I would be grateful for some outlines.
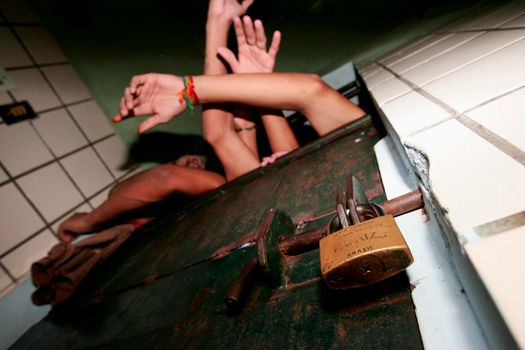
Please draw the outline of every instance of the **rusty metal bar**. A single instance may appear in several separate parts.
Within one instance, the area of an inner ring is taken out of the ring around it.
[[[244,300],[247,296],[249,287],[252,285],[256,271],[256,268],[258,264],[257,255],[255,255],[246,263],[240,272],[226,294],[224,301],[227,307],[228,313],[234,313],[240,310]]]
[[[388,201],[383,202],[381,205],[385,211],[386,214],[389,214],[395,217],[418,209],[423,208],[424,204],[421,191],[418,189],[401,196],[400,196]]]
[[[282,253],[288,255],[296,255],[317,248],[319,240],[329,234],[329,224],[325,224],[325,225],[284,239],[279,243],[279,247]],[[385,214],[389,214],[395,217],[421,208],[424,206],[422,195],[419,189],[385,202],[379,205],[384,209]]]

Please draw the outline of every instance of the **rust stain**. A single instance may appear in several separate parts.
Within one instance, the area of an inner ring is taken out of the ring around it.
[[[346,334],[347,335],[345,327],[343,323],[346,321],[344,320],[340,320],[337,326],[337,332],[339,337],[342,338],[346,338]]]
[[[234,250],[236,249],[243,244],[255,241],[257,237],[257,231],[252,231],[246,235],[239,240],[218,249],[213,253],[212,252],[211,258],[214,260],[222,258],[228,255]]]
[[[292,284],[294,283],[287,284],[285,287],[286,290],[292,290],[296,288],[308,285],[319,282],[321,279],[321,277],[317,277],[315,278],[298,283]]]
[[[209,295],[210,294],[210,290],[209,288],[206,288],[202,289],[193,301],[191,305],[190,311],[190,315],[194,313],[204,302]]]

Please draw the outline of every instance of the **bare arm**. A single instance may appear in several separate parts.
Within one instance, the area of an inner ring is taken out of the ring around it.
[[[258,167],[258,156],[251,151],[235,131],[232,113],[223,105],[211,104],[203,108],[203,133],[205,138],[210,144],[219,158],[224,168],[227,180],[231,180]],[[210,0],[206,30],[205,66],[204,75],[226,74],[226,68],[217,56],[217,48],[226,46],[228,30],[234,18],[243,14],[254,0],[239,1],[235,0]]]

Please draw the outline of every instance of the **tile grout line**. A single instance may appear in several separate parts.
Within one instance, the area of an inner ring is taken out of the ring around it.
[[[44,227],[20,241],[16,244],[12,246],[0,255],[0,259],[2,259],[16,250],[28,242],[33,239],[47,230],[51,232],[53,232],[50,228],[46,227]],[[57,237],[53,234],[53,236]]]
[[[6,274],[11,280],[11,281],[10,285],[14,283],[16,283],[17,280],[5,266],[1,261],[0,264],[0,270],[1,270],[6,273]],[[9,287],[8,285],[6,288]],[[2,290],[3,292],[3,289]]]
[[[381,63],[377,62],[380,65],[386,70],[392,74],[398,79],[408,85],[413,90],[448,112],[452,117],[483,139],[491,144],[505,154],[525,166],[525,153],[511,143],[501,137],[463,114],[457,111],[439,99],[405,78],[399,75]]]
[[[482,107],[499,99],[507,96],[520,90],[525,88],[525,85],[523,85],[496,96],[490,99],[472,107],[464,111],[463,114],[465,114],[474,110],[478,108]]]
[[[463,33],[484,32],[482,31],[489,32],[493,32],[510,30],[512,31],[517,30],[521,30],[525,29],[525,26],[518,26],[514,27],[508,27],[502,28],[504,27],[496,28],[489,28],[473,29],[453,30],[445,31],[441,31],[435,32],[438,34],[446,34]]]
[[[66,106],[64,102],[48,78],[43,71],[38,65],[36,60],[31,53],[21,38],[16,32],[13,27],[13,26],[8,23],[8,27],[28,56],[48,85],[58,99],[62,106]],[[64,107],[68,115],[79,130],[88,143],[91,142],[87,136],[73,116],[67,107]],[[112,172],[110,168],[105,162],[95,147],[91,147],[108,172],[115,182],[117,179]]]
[[[64,65],[68,65],[70,63],[67,61],[62,61],[60,62],[46,63],[42,64],[38,64],[23,66],[9,67],[5,67],[3,68],[7,71],[15,71],[27,69],[36,68],[42,68],[60,66]]]

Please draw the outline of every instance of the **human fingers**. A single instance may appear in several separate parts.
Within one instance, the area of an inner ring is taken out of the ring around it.
[[[131,78],[130,85],[129,84],[130,91],[132,94],[136,93],[138,87],[141,85],[145,84],[149,75],[148,74],[144,74],[142,75],[137,75]]]
[[[128,109],[132,109],[133,107],[134,94],[131,93],[131,91],[130,87],[126,87],[128,88],[125,88],[124,93],[125,104]]]
[[[264,167],[268,165],[270,160],[270,157],[263,157],[262,161],[260,165],[262,167]]]
[[[237,72],[238,65],[238,61],[235,55],[232,51],[227,48],[223,47],[218,47],[217,50],[218,54],[228,63],[231,68],[233,72]]]
[[[256,40],[256,44],[258,48],[262,50],[266,50],[266,45],[267,39],[265,33],[264,27],[262,21],[258,20],[257,19],[254,23]]]
[[[246,36],[246,40],[249,45],[255,45],[256,41],[256,37],[254,29],[252,19],[248,16],[244,16],[243,19],[244,31]]]
[[[138,130],[137,129],[138,134],[141,134],[154,127],[160,124],[167,123],[170,119],[157,114],[154,115],[148,118],[140,124]]]
[[[127,107],[125,101],[124,97],[122,97],[119,104],[119,111],[121,115],[127,115],[129,112]]]
[[[242,20],[238,17],[237,17],[233,20],[237,41],[238,46],[241,46],[246,44],[246,38],[245,34]]]
[[[269,54],[274,60],[280,48],[281,39],[282,35],[280,31],[275,31],[273,35],[272,40],[269,51]]]

